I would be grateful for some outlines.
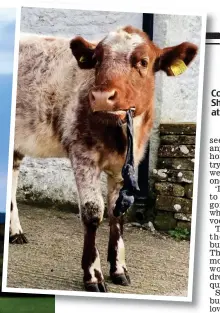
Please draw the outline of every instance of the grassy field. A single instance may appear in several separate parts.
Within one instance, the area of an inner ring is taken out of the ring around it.
[[[26,296],[28,297],[22,296],[23,297],[15,296],[16,297],[11,296],[5,297],[7,296],[1,297],[0,295],[0,313],[55,313],[55,297],[36,297]]]

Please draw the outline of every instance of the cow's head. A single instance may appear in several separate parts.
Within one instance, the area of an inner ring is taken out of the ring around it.
[[[139,115],[152,106],[154,87],[154,76],[157,71],[162,70],[170,76],[175,76],[181,74],[188,66],[194,58],[197,52],[197,46],[191,43],[185,42],[179,45],[162,49],[156,46],[148,37],[144,32],[131,26],[127,26],[114,32],[110,32],[105,38],[96,45],[85,40],[81,37],[77,37],[71,41],[70,47],[81,69],[90,69],[95,68],[95,83],[93,87],[89,92],[89,100],[93,112],[105,111],[123,119],[125,115],[126,110],[133,107],[135,108],[135,115]]]

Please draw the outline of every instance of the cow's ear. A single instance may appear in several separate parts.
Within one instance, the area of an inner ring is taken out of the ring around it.
[[[96,45],[91,43],[87,41],[81,37],[77,37],[73,39],[72,39],[70,43],[70,47],[72,51],[72,52],[76,59],[80,68],[83,69],[89,69],[94,68],[94,67],[96,63],[95,55],[94,54]]]
[[[156,59],[155,66],[155,71],[162,70],[167,73],[168,76],[177,76],[181,74],[186,71],[188,67],[191,62],[195,57],[197,53],[198,49],[198,47],[197,46],[193,44],[188,42],[185,42],[181,44],[173,47],[168,47],[161,50],[160,56]]]

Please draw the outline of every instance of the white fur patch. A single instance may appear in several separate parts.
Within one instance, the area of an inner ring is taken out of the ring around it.
[[[140,161],[145,151],[145,145],[141,145],[140,149],[139,147],[138,149],[138,142],[140,134],[139,135],[140,128],[143,123],[144,114],[141,114],[133,119],[134,136],[133,139],[133,148],[134,158],[135,166],[136,168]]]
[[[93,283],[98,283],[98,280],[96,276],[95,275],[95,270],[99,272],[104,281],[104,278],[101,270],[101,266],[100,259],[98,251],[97,252],[97,256],[94,262],[95,263],[92,263],[90,268],[89,269],[89,273],[91,274],[91,278],[90,282]]]
[[[124,273],[124,269],[126,269],[125,256],[125,252],[124,243],[122,237],[120,237],[117,244],[117,249],[116,266],[116,270],[114,274],[122,274]]]
[[[18,212],[16,197],[17,186],[19,171],[17,170],[13,170],[12,190],[12,198],[13,210],[11,211],[10,218],[11,222],[10,227],[11,235],[20,234],[18,233],[23,233],[20,223]]]
[[[143,38],[139,35],[135,33],[134,34],[130,34],[122,30],[120,30],[116,32],[110,32],[104,40],[103,43],[110,46],[112,51],[115,52],[129,54],[139,45],[144,42]]]

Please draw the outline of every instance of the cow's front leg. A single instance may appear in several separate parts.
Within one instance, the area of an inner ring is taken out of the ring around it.
[[[80,158],[71,157],[79,196],[79,202],[81,219],[84,229],[84,243],[82,261],[82,268],[84,272],[84,278],[83,278],[85,290],[95,292],[107,292],[105,283],[101,268],[99,253],[96,244],[96,236],[97,230],[103,218],[104,208],[104,202],[101,193],[99,182],[100,170],[94,163],[94,162],[87,157],[80,155]]]
[[[112,177],[108,177],[108,213],[110,221],[110,231],[108,249],[108,261],[110,264],[110,276],[113,283],[126,286],[130,284],[130,279],[129,277],[125,260],[125,250],[123,238],[122,239],[123,233],[123,216],[117,217],[114,216],[113,212],[115,205],[115,203],[118,197],[121,186],[122,188],[122,183],[115,181]]]
[[[29,242],[24,234],[20,223],[18,210],[16,198],[17,186],[18,182],[19,170],[20,164],[23,158],[23,156],[19,153],[15,151],[14,153],[13,168],[12,185],[11,200],[10,221],[10,235],[9,239],[10,243],[23,244]]]

